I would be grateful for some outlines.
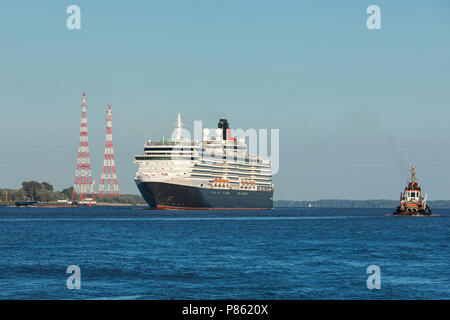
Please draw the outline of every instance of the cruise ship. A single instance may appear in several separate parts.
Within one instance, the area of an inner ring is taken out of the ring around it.
[[[178,115],[175,133],[171,140],[146,141],[143,154],[134,156],[135,162],[138,166],[135,181],[143,197],[151,208],[162,209],[272,209],[274,186],[272,182],[271,161],[248,154],[247,146],[244,139],[237,139],[231,136],[228,120],[220,119],[214,137],[209,138],[209,129],[204,128],[202,142],[183,138],[180,114]]]

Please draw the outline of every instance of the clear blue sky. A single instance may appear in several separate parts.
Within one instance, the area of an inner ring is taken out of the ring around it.
[[[234,128],[280,128],[280,172],[274,176],[276,199],[311,200],[329,198],[365,199],[384,198],[397,199],[406,181],[410,162],[416,163],[418,177],[431,199],[450,199],[450,140],[450,1],[211,1],[4,1],[0,2],[0,187],[18,188],[23,180],[49,181],[58,189],[73,185],[79,131],[81,92],[87,92],[89,135],[94,179],[98,182],[103,159],[107,102],[113,105],[113,129],[119,184],[122,193],[138,193],[133,181],[136,168],[132,156],[142,151],[145,138],[156,139],[169,134],[178,111],[191,129],[194,120],[203,120],[206,126],[215,127],[219,117],[227,117]],[[372,4],[380,5],[382,30],[371,31],[366,28],[366,8]],[[81,30],[67,30],[66,25],[66,7],[75,3],[81,7]]]

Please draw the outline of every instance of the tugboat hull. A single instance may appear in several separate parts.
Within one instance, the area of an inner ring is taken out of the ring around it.
[[[432,213],[431,209],[427,206],[426,206],[425,210],[405,210],[398,206],[393,214],[395,215],[412,216],[431,216],[432,214]]]

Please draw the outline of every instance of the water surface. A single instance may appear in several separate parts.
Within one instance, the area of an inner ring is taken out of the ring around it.
[[[0,208],[0,299],[450,299],[449,239],[450,209],[432,210],[438,217],[392,217],[390,209],[352,209],[280,208],[268,211],[158,211],[129,208],[96,207],[92,208]],[[374,264],[381,268],[381,290],[369,290],[366,285],[367,267]],[[78,265],[81,270],[81,290],[69,290],[66,285],[68,265]]]

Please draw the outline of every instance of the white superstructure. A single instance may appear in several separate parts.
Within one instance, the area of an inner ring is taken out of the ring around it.
[[[255,156],[248,155],[247,145],[243,139],[238,140],[229,136],[228,122],[222,118],[218,124],[224,127],[216,129],[215,138],[209,138],[209,130],[204,128],[202,141],[183,140],[181,132],[181,123],[180,114],[178,116],[177,126],[173,140],[147,141],[144,148],[144,154],[134,156],[135,162],[139,165],[135,178],[136,182],[160,182],[195,187],[201,188],[261,191],[273,192],[273,188],[271,172],[271,164],[269,160],[264,160]]]

